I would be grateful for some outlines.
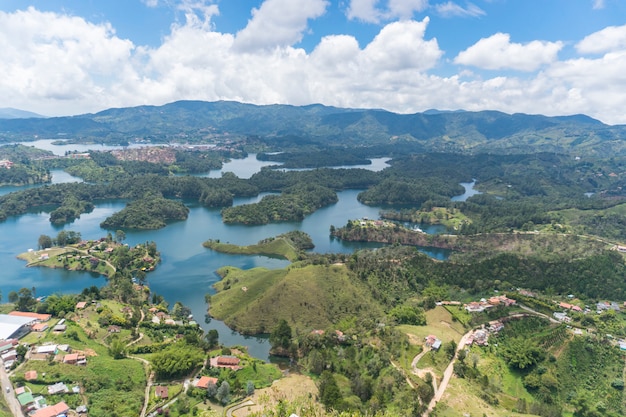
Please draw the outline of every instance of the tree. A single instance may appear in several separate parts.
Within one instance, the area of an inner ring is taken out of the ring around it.
[[[230,403],[230,385],[227,381],[223,381],[219,388],[218,389],[216,394],[216,398],[224,405],[228,404],[229,401]]]
[[[111,342],[108,349],[109,354],[115,359],[121,359],[125,357],[126,356],[125,347],[124,343],[118,338],[116,336]]]
[[[207,332],[205,338],[209,346],[209,348],[213,348],[217,346],[218,346],[219,340],[219,334],[217,330],[216,329],[212,329]]]
[[[252,381],[248,381],[246,385],[246,395],[250,396],[254,394],[255,388],[254,384]]]
[[[334,377],[332,373],[328,371],[324,371],[321,376],[320,380],[319,391],[319,396],[320,400],[325,406],[327,410],[335,409],[336,410],[340,409],[343,400],[341,392]]]
[[[186,319],[191,315],[191,309],[188,307],[184,305],[179,301],[177,301],[174,306],[172,310],[172,316],[179,320]]]
[[[49,248],[53,246],[53,242],[51,237],[47,235],[40,235],[39,239],[38,240],[38,245],[39,249],[44,249]]]
[[[522,370],[531,367],[541,360],[545,357],[545,352],[531,341],[523,337],[516,337],[508,340],[502,351],[503,356],[508,365]]]
[[[37,302],[33,296],[31,289],[27,288],[22,288],[17,292],[16,309],[20,311],[31,311],[34,307]]]
[[[10,291],[8,295],[8,299],[10,303],[16,303],[18,299],[18,295],[16,291]]]
[[[116,230],[115,233],[115,241],[119,243],[123,242],[126,238],[126,235],[124,231],[120,230]]]
[[[286,349],[291,345],[292,330],[286,321],[287,320],[282,319],[274,329],[271,333],[269,340],[273,349],[279,348]]]

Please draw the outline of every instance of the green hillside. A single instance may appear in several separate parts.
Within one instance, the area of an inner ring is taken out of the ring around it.
[[[219,270],[224,279],[215,285],[218,294],[211,298],[210,314],[226,323],[230,327],[247,334],[268,333],[282,319],[286,320],[291,326],[302,330],[323,329],[345,318],[355,317],[360,320],[382,316],[382,310],[363,284],[353,278],[353,274],[343,265],[321,266],[317,264],[303,267],[291,267],[280,270],[269,270],[258,268],[246,271],[231,267]]]

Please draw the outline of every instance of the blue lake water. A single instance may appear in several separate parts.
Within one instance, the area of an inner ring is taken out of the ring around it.
[[[252,355],[266,360],[269,355],[269,344],[264,337],[246,337],[230,330],[222,322],[215,320],[205,323],[206,306],[203,295],[213,292],[212,286],[219,278],[215,271],[222,266],[231,265],[244,269],[257,267],[280,268],[287,266],[289,261],[260,256],[247,256],[222,254],[203,248],[202,243],[209,238],[241,245],[245,245],[292,230],[302,230],[311,236],[316,247],[314,251],[322,253],[351,253],[357,249],[381,247],[381,244],[362,242],[344,242],[329,236],[330,225],[344,226],[349,219],[362,218],[378,219],[380,207],[365,206],[357,201],[358,190],[345,190],[338,193],[339,201],[308,216],[301,222],[290,222],[253,226],[223,224],[219,209],[206,208],[192,202],[186,202],[190,209],[187,221],[173,222],[163,229],[146,231],[126,230],[126,243],[133,244],[155,241],[162,256],[162,262],[155,271],[148,274],[148,283],[153,291],[164,296],[171,305],[178,300],[189,306],[197,320],[205,330],[217,328],[222,342],[228,345],[246,345]],[[105,278],[90,273],[43,268],[26,268],[24,262],[15,258],[18,254],[35,248],[41,234],[55,236],[61,230],[79,231],[84,239],[95,239],[106,235],[107,231],[99,227],[102,220],[125,207],[125,201],[96,201],[96,208],[90,213],[85,213],[72,223],[60,227],[51,225],[48,211],[36,210],[18,217],[12,217],[0,224],[0,289],[5,301],[10,291],[35,287],[37,296],[59,293],[76,293],[91,285],[104,286]],[[249,156],[242,165],[230,165],[230,168],[239,167],[235,174],[245,177],[259,170],[265,163]],[[81,181],[61,171],[52,171],[52,182]],[[420,249],[436,259],[447,259],[449,251],[436,249]],[[250,198],[237,198],[234,205],[258,202],[265,194]],[[9,187],[5,187],[0,193],[9,192]],[[13,187],[12,191],[26,187]]]
[[[465,192],[462,194],[451,198],[451,201],[456,201],[463,202],[465,201],[472,196],[482,194],[480,191],[474,189],[474,187],[476,182],[474,179],[472,182],[466,183],[461,183],[459,184],[465,188]]]

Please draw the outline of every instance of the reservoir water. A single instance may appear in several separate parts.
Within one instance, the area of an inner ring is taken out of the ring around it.
[[[126,243],[132,245],[148,241],[155,241],[162,256],[162,262],[155,271],[148,274],[148,283],[153,291],[164,296],[171,305],[178,300],[189,306],[197,320],[205,330],[217,328],[222,342],[228,345],[246,345],[253,356],[267,360],[269,353],[269,343],[262,337],[246,337],[230,330],[222,322],[215,320],[205,321],[206,308],[204,294],[213,292],[212,286],[219,278],[215,271],[222,266],[231,265],[244,269],[257,267],[280,268],[287,266],[289,261],[259,256],[246,256],[221,254],[204,248],[201,243],[210,238],[242,245],[255,243],[262,239],[292,230],[301,230],[312,236],[316,252],[352,253],[356,249],[380,247],[380,243],[346,242],[329,237],[329,225],[342,226],[350,219],[367,217],[371,219],[377,218],[380,208],[365,206],[357,201],[358,190],[345,190],[338,193],[339,201],[308,216],[301,222],[288,222],[258,226],[230,225],[222,223],[219,209],[210,209],[193,202],[184,202],[191,208],[187,221],[174,222],[162,229],[146,231],[126,230]],[[43,268],[26,268],[23,261],[16,259],[17,254],[36,248],[39,236],[43,234],[54,236],[61,230],[79,231],[84,239],[95,239],[106,235],[107,231],[98,226],[105,218],[122,209],[126,203],[122,201],[96,201],[96,208],[90,213],[86,213],[72,223],[62,226],[53,226],[49,221],[49,213],[44,210],[37,210],[18,217],[11,217],[0,225],[0,288],[4,301],[10,291],[16,291],[23,287],[35,287],[37,297],[54,293],[76,293],[91,285],[103,286],[106,279],[90,273]],[[247,162],[243,176],[258,171],[265,162],[246,157]],[[81,180],[60,171],[52,171],[53,182],[68,182]],[[444,250],[424,249],[427,254],[438,259],[446,259],[449,252]],[[235,205],[257,202],[263,195],[236,199]],[[0,193],[10,192],[6,188],[0,188]]]
[[[451,198],[451,201],[456,201],[463,202],[465,201],[472,196],[482,194],[480,191],[474,189],[475,183],[476,185],[476,180],[471,181],[473,182],[465,183],[461,183],[459,184],[465,188],[465,192],[462,194]]]

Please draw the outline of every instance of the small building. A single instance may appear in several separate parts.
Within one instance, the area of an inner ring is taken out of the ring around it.
[[[108,332],[111,333],[120,333],[121,331],[121,327],[116,325],[110,325],[108,328]]]
[[[40,323],[36,323],[31,326],[32,331],[37,332],[43,332],[49,328],[48,324],[46,323],[38,322]]]
[[[57,345],[45,345],[41,346],[38,346],[35,351],[36,354],[45,354],[47,355],[51,354],[55,354],[57,350]]]
[[[48,392],[49,395],[53,395],[61,393],[66,393],[69,391],[68,388],[65,383],[61,382],[58,382],[58,383],[51,385],[50,384],[47,388]]]
[[[197,380],[195,385],[197,388],[208,389],[208,388],[210,384],[217,385],[218,379],[219,378],[210,377],[206,376],[202,376],[201,378]]]
[[[566,323],[569,323],[571,320],[571,318],[564,312],[555,312],[554,311],[553,316],[556,320]]]
[[[1,355],[0,356],[4,362],[9,361],[16,360],[17,358],[17,354],[16,350],[13,350],[13,349],[6,352]]]
[[[65,324],[58,324],[53,327],[53,332],[61,333],[66,331],[67,327]]]
[[[168,399],[169,397],[169,391],[167,386],[157,386],[155,389],[155,396],[160,399]]]
[[[69,406],[64,402],[60,402],[55,405],[51,406],[45,407],[36,411],[36,412],[31,415],[31,417],[58,417],[67,414],[69,410]]]
[[[24,392],[21,394],[17,395],[17,399],[21,406],[22,407],[26,407],[34,403],[34,398],[31,392]]]
[[[221,368],[228,368],[233,370],[237,370],[241,368],[239,365],[240,359],[234,356],[217,356],[219,357],[214,357],[210,359],[211,366]]]
[[[86,405],[81,405],[77,407],[76,410],[77,413],[82,414],[87,413],[88,409]]]
[[[75,310],[80,310],[86,308],[87,304],[87,302],[83,301],[79,302],[78,302],[75,307]]]
[[[429,335],[425,337],[425,346],[430,348],[434,350],[438,350],[441,347],[442,341],[438,339],[435,335]]]
[[[87,363],[85,355],[84,355],[77,353],[71,353],[73,354],[68,354],[63,357],[63,363],[70,364],[84,365]]]

